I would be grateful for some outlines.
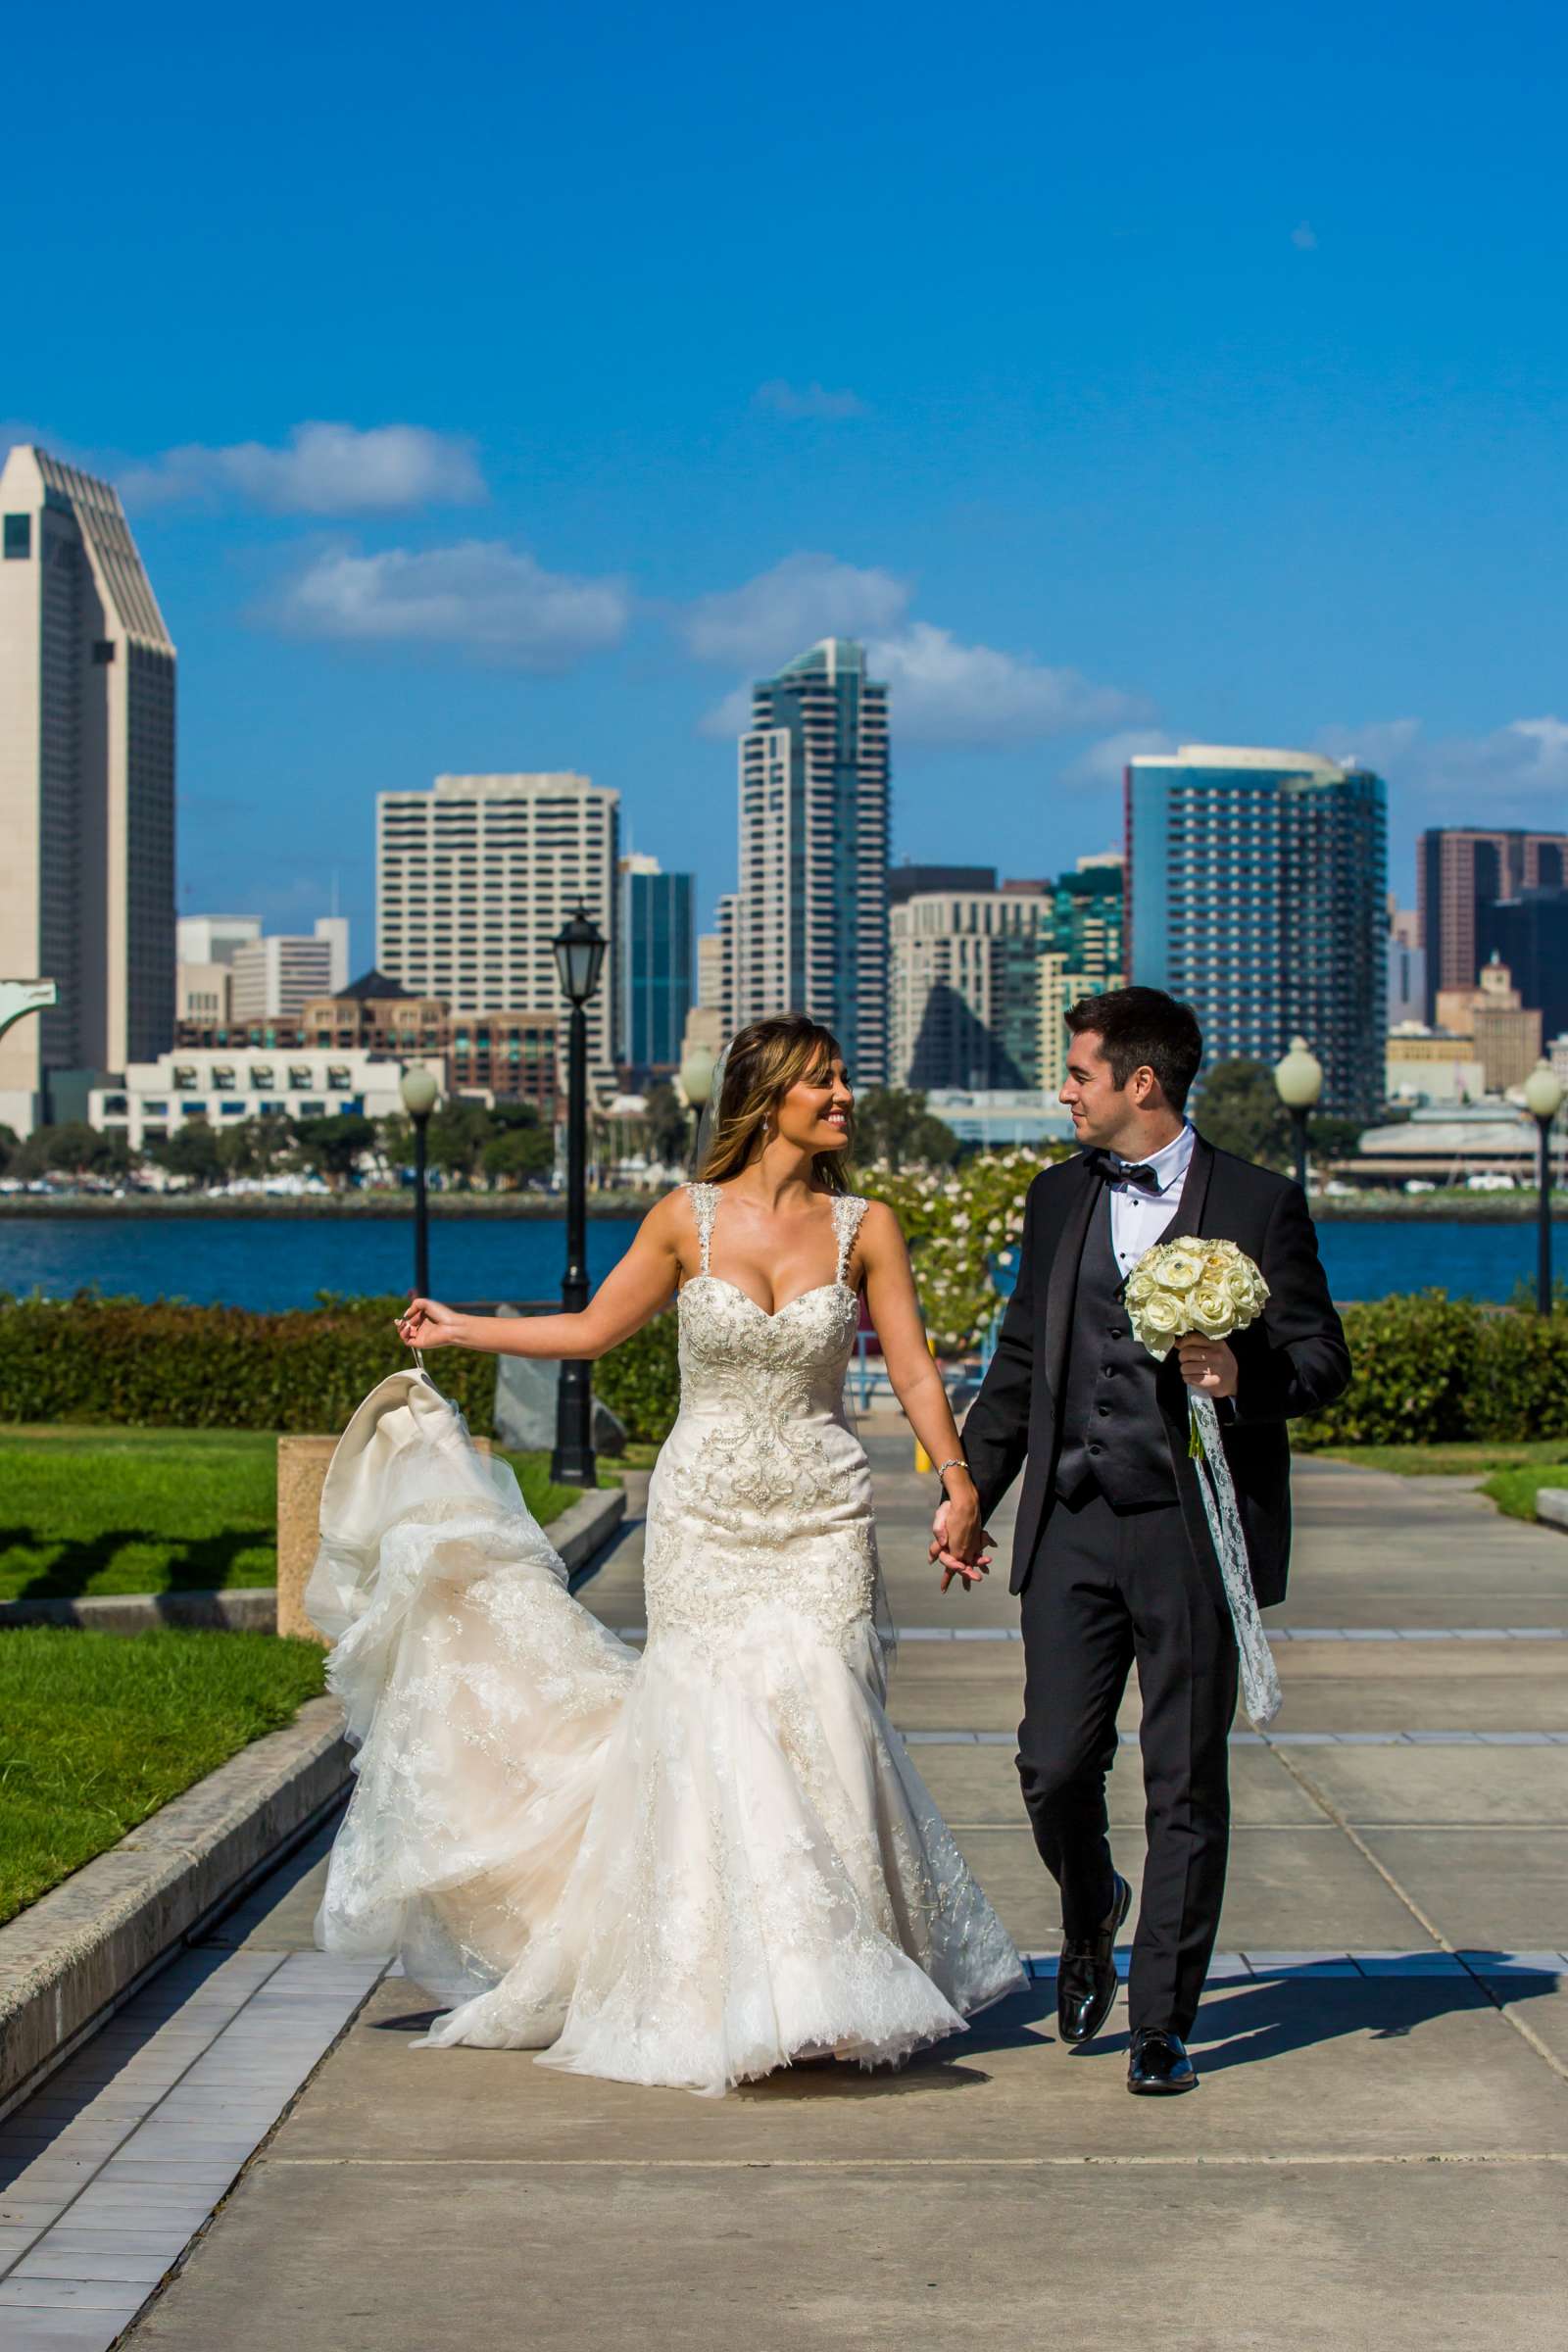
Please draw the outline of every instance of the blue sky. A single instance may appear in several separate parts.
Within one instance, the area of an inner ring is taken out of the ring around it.
[[[1118,837],[1123,751],[1186,738],[1315,745],[1372,760],[1390,779],[1396,880],[1409,897],[1410,840],[1425,822],[1568,818],[1568,687],[1561,649],[1568,438],[1563,18],[1545,7],[1125,5],[1102,21],[1060,7],[704,9],[276,6],[263,18],[175,4],[135,20],[88,0],[57,34],[39,11],[11,29],[4,197],[11,240],[0,418],[119,479],[181,656],[181,906],[254,907],[285,925],[323,909],[334,871],[369,960],[373,795],[450,769],[574,766],[618,787],[634,844],[698,871],[704,921],[734,871],[734,690],[829,628],[866,636],[893,687],[896,854],[1047,872]]]

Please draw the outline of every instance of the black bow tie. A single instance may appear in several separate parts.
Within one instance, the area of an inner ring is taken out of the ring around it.
[[[1096,1172],[1104,1182],[1127,1184],[1158,1195],[1163,1189],[1160,1177],[1153,1167],[1146,1163],[1125,1164],[1104,1150],[1093,1150],[1086,1155]]]

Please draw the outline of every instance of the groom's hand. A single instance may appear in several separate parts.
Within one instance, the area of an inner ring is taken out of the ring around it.
[[[929,1555],[932,1561],[940,1561],[944,1571],[940,1591],[945,1593],[955,1577],[959,1577],[963,1591],[988,1573],[992,1553],[983,1548],[994,1542],[972,1511],[961,1514],[948,1497],[944,1497],[934,1516]]]
[[[1189,1387],[1213,1399],[1232,1398],[1237,1395],[1239,1377],[1238,1360],[1228,1342],[1192,1336],[1179,1342],[1179,1354],[1182,1376]]]

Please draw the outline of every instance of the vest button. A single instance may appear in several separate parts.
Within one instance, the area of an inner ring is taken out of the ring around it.
[[[1098,1412],[1101,1416],[1108,1416],[1110,1408],[1106,1403],[1101,1402],[1097,1408]]]
[[[1098,1456],[1103,1449],[1098,1442],[1091,1441],[1088,1445],[1087,1451],[1092,1455]]]

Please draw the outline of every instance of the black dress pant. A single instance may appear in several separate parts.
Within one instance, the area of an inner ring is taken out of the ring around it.
[[[1094,1487],[1071,1502],[1054,1498],[1021,1599],[1027,1684],[1016,1762],[1039,1852],[1060,1886],[1064,1932],[1069,1938],[1093,1936],[1109,1914],[1114,1893],[1104,1781],[1117,1753],[1116,1714],[1135,1661],[1140,1683],[1148,1851],[1129,1984],[1131,2026],[1190,2034],[1216,1936],[1223,1893],[1229,1835],[1228,1740],[1239,1689],[1236,1643],[1217,1564],[1197,1560],[1176,1501],[1120,1513]]]

